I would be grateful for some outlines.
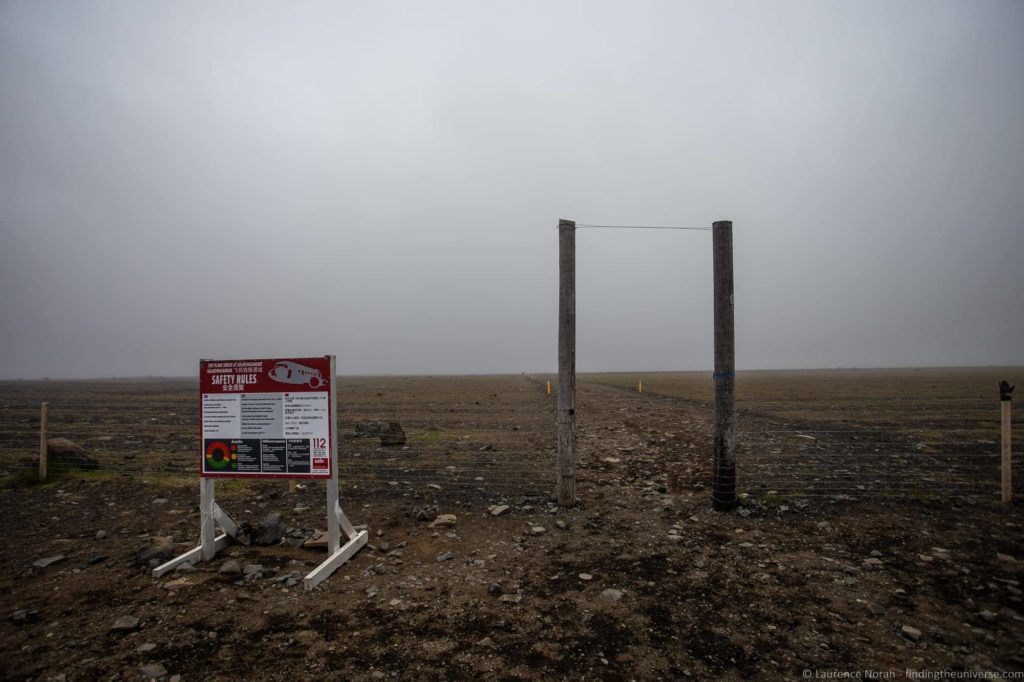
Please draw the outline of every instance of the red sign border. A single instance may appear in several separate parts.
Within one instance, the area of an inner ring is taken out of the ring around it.
[[[198,389],[199,405],[199,473],[201,478],[237,479],[242,478],[252,479],[307,480],[321,480],[333,478],[334,474],[336,451],[337,412],[335,391],[336,383],[336,372],[332,371],[327,387],[330,414],[329,418],[328,473],[308,474],[274,473],[213,473],[204,471],[203,465],[205,454],[203,446],[203,419],[202,415],[203,371],[207,363],[216,362],[260,362],[273,364],[284,361],[300,363],[312,361],[321,362],[326,358],[330,367],[334,369],[334,356],[326,355],[322,356],[295,358],[256,358],[226,359],[201,359],[199,365],[199,385]]]

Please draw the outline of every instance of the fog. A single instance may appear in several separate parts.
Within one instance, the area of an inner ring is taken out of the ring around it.
[[[145,3],[125,2],[3,2],[0,13],[0,378],[194,375],[199,359],[336,354],[343,374],[537,372],[554,370],[557,358],[557,225],[559,217],[590,224],[708,226],[715,220],[734,220],[737,354],[739,368],[1024,364],[1021,258],[1024,240],[1024,2],[731,2]],[[577,233],[579,370],[704,370],[712,367],[711,232],[579,229]]]

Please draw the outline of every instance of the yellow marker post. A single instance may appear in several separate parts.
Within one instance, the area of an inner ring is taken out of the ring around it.
[[[642,393],[643,391],[643,386],[642,381],[638,381],[638,393]]]
[[[548,396],[552,395],[551,394],[551,383],[549,380],[546,384],[546,391]]]

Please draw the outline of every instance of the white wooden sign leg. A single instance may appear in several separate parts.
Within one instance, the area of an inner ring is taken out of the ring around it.
[[[199,546],[159,566],[153,570],[153,577],[159,577],[171,571],[178,566],[186,562],[193,563],[211,560],[217,551],[224,548],[230,543],[231,539],[227,533],[216,535],[215,530],[218,522],[225,528],[232,531],[237,527],[233,520],[217,506],[214,500],[214,478],[201,478],[200,487],[200,514],[201,522]]]

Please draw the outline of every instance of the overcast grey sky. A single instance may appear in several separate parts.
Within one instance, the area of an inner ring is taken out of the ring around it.
[[[990,364],[1024,364],[1024,282],[1024,2],[1011,1],[341,3],[33,2],[0,2],[0,378],[195,374],[198,359],[336,353],[341,373],[457,373],[543,371],[556,368],[557,219],[606,224],[707,225],[718,218],[735,220],[737,363],[742,368]],[[711,233],[579,230],[577,236],[579,370],[711,369]]]

